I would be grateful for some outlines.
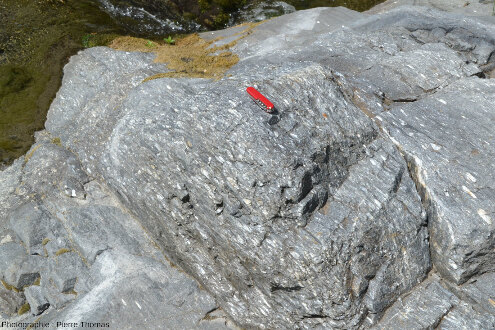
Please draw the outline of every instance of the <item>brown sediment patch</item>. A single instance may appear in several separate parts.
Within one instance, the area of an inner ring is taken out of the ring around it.
[[[167,67],[172,71],[154,75],[147,78],[144,81],[161,78],[183,77],[206,78],[219,79],[224,76],[225,72],[239,61],[239,57],[228,50],[233,46],[241,39],[250,34],[252,29],[262,23],[248,23],[243,25],[246,29],[234,35],[239,37],[232,42],[219,46],[213,46],[211,45],[222,38],[220,38],[210,41],[203,40],[198,34],[192,34],[177,40],[175,45],[170,45],[160,42],[155,42],[145,39],[130,37],[118,37],[110,43],[109,47],[117,50],[130,51],[151,52],[157,55],[154,62],[161,63],[167,63]]]

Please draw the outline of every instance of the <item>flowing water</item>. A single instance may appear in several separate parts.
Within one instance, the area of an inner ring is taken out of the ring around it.
[[[217,0],[172,0],[173,5],[170,10],[162,8],[166,2],[139,0],[0,0],[0,168],[26,152],[34,141],[34,131],[43,129],[47,110],[61,83],[62,69],[69,57],[82,48],[105,44],[117,35],[129,34],[151,38],[162,37],[169,34],[197,31],[202,29],[223,27],[227,23],[236,23],[231,19],[232,3],[244,5],[254,0],[221,1]],[[368,9],[384,0],[290,0],[286,1],[298,9],[304,9],[322,6],[342,6],[361,11]],[[150,2],[153,6],[144,8]]]

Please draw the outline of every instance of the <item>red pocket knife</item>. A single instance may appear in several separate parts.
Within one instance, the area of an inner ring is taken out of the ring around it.
[[[256,89],[252,87],[248,87],[246,90],[247,92],[255,102],[257,104],[265,111],[269,113],[270,113],[274,112],[275,108],[273,104],[264,96],[257,90]]]

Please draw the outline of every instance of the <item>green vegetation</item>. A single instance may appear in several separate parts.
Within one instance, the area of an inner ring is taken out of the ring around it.
[[[175,44],[175,40],[171,38],[173,37],[169,36],[167,37],[169,38],[165,38],[162,40],[166,41],[164,42],[170,45],[174,45]]]
[[[87,48],[92,47],[91,36],[90,34],[87,34],[83,36],[82,40],[82,44],[84,48]]]
[[[246,5],[248,1],[244,0],[213,0],[209,1],[221,7],[223,10],[228,11],[233,11],[242,7]]]
[[[62,140],[58,137],[54,138],[52,138],[51,143],[52,143],[58,146],[62,146],[61,141]],[[43,244],[44,245],[47,243]],[[49,242],[49,239],[48,240]]]
[[[294,6],[298,10],[307,9],[316,7],[320,7],[333,6],[331,7],[343,6],[358,11],[364,11],[369,9],[376,5],[381,3],[386,0],[335,0],[331,1],[325,0],[308,0],[304,1],[296,0],[286,0],[286,2]]]
[[[1,283],[5,288],[6,289],[10,291],[11,290],[15,290],[13,291],[19,292],[19,290],[12,285],[9,284],[2,280],[0,280]]]
[[[197,0],[197,6],[188,7],[187,17],[194,17],[197,22],[210,28],[219,29],[225,27],[230,18],[229,14],[234,12],[245,6],[249,2],[253,2],[248,0]]]
[[[29,149],[34,140],[33,132],[43,128],[47,110],[60,85],[63,65],[67,62],[68,58],[82,48],[105,44],[115,37],[121,29],[113,24],[109,16],[101,11],[94,1],[88,0],[45,0],[41,1],[23,0],[1,0],[0,11],[0,143],[0,164],[9,163]]]
[[[28,312],[29,310],[30,312],[30,307],[29,303],[24,303],[26,304],[22,305],[18,311],[18,315],[22,315]]]

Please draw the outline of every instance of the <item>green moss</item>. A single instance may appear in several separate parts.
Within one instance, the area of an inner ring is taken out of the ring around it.
[[[210,9],[210,4],[208,0],[198,0],[198,4],[201,11],[201,12],[205,12],[206,10]]]
[[[70,250],[66,248],[62,248],[58,250],[55,255],[58,256],[63,254],[66,253],[70,252],[72,250]]]
[[[226,26],[229,21],[229,15],[224,13],[220,13],[220,14],[214,16],[213,19],[214,26],[217,28],[222,28]]]
[[[39,286],[41,281],[41,277],[38,277],[33,283],[32,285]]]
[[[197,18],[197,15],[193,13],[188,12],[184,12],[182,16],[187,20],[193,20]]]
[[[224,10],[229,11],[233,11],[238,9],[246,5],[246,0],[213,0],[213,3],[219,6]]]
[[[146,40],[145,46],[149,48],[155,48],[156,46],[157,45],[150,40]]]
[[[34,141],[33,132],[42,129],[48,108],[60,85],[62,74],[62,68],[70,56],[83,47],[81,40],[84,35],[88,35],[88,46],[106,44],[115,37],[115,32],[119,30],[108,15],[101,11],[95,3],[88,0],[46,0],[42,1],[22,0],[1,0],[0,13],[0,111],[0,163],[9,163],[27,151]],[[92,30],[99,26],[106,26],[106,30],[94,34]]]
[[[51,140],[52,143],[58,146],[61,146],[61,139],[58,137],[54,138]]]
[[[77,297],[77,292],[73,290],[69,290],[71,291],[61,292],[64,294],[69,294],[76,295]]]
[[[30,311],[30,307],[29,303],[26,303],[20,307],[18,311],[18,315],[22,315]]]
[[[25,68],[12,65],[6,65],[0,68],[0,99],[12,93],[18,93],[27,88],[32,81],[32,76]]]
[[[84,48],[89,48],[99,46],[105,46],[109,43],[115,38],[119,36],[118,34],[106,34],[90,33],[92,34],[87,34],[82,37],[81,43]]]
[[[298,10],[313,8],[318,7],[322,7],[333,6],[331,7],[343,6],[358,11],[364,11],[369,9],[376,5],[385,1],[386,0],[334,0],[330,1],[326,0],[307,0],[303,1],[299,0],[286,0],[286,2],[294,6]]]
[[[17,292],[21,292],[22,291],[18,289],[18,288],[13,285],[11,285],[6,282],[2,280],[0,280],[0,281],[4,287],[8,290],[13,291],[19,293]]]

